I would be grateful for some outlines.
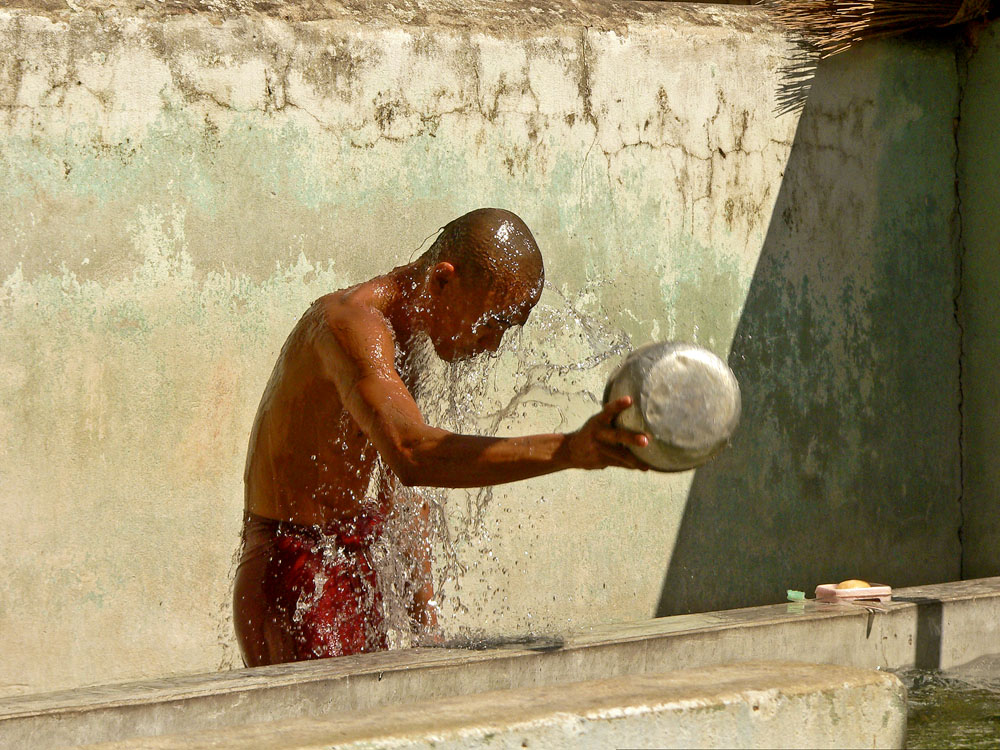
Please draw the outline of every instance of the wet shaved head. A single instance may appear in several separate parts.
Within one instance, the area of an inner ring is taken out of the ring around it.
[[[470,212],[448,223],[432,246],[419,260],[427,268],[442,262],[452,263],[458,275],[478,286],[496,301],[537,300],[540,295],[544,276],[542,257],[535,240],[525,223],[513,212],[494,208],[482,208]]]

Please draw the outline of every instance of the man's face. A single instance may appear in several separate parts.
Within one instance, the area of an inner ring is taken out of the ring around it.
[[[536,292],[526,295],[501,295],[490,290],[477,289],[456,279],[440,294],[437,324],[430,334],[437,354],[446,361],[460,360],[488,352],[494,353],[498,350],[505,332],[513,326],[522,326],[526,321],[539,296]]]

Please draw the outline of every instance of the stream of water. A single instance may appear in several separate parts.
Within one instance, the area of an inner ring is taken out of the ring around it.
[[[603,379],[594,373],[611,358],[616,362],[632,348],[628,334],[591,308],[594,299],[585,291],[570,299],[548,283],[541,302],[536,306],[523,329],[510,329],[497,353],[448,364],[437,358],[428,342],[419,348],[406,365],[416,374],[415,397],[427,423],[461,434],[494,435],[519,435],[539,431],[569,431],[578,427],[568,412],[585,406],[592,413],[600,409]],[[500,592],[507,569],[485,564],[494,560],[493,549],[497,524],[487,524],[494,489],[490,487],[469,490],[411,489],[395,483],[395,493],[398,499],[375,553],[391,646],[402,647],[423,642],[476,644],[500,637],[528,637],[512,622],[501,633],[465,628],[459,632],[443,618],[436,634],[413,632],[406,609],[410,563],[404,551],[430,539],[435,597],[438,608],[465,614],[491,608],[493,622],[504,619],[500,609],[508,605]],[[429,518],[424,525],[414,523],[414,509],[423,504],[429,508]],[[464,595],[463,583],[470,576],[477,576],[475,600]],[[378,471],[392,483],[391,473],[382,465]]]

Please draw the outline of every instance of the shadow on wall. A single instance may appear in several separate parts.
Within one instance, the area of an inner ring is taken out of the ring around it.
[[[897,586],[956,579],[959,574],[959,332],[954,319],[956,261],[953,128],[958,92],[954,48],[946,42],[869,44],[821,63],[801,116],[779,194],[728,360],[743,387],[744,417],[730,449],[696,473],[656,611],[657,616],[781,602],[788,587],[811,592],[816,584],[856,577]]]

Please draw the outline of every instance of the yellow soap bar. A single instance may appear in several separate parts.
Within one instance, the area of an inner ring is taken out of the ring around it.
[[[836,589],[847,589],[866,588],[870,588],[871,586],[868,582],[857,579],[850,579],[841,582],[837,585]]]

